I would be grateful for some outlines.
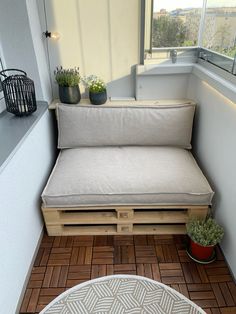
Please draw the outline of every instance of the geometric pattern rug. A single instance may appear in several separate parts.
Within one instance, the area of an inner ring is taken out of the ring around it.
[[[163,284],[145,277],[130,275],[112,275],[98,278],[85,282],[74,287],[61,294],[41,311],[40,314],[122,314],[158,314],[206,314],[203,310],[191,301],[181,294],[173,289]]]

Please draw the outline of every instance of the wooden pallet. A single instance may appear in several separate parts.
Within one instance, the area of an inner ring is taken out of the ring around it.
[[[189,218],[204,218],[207,214],[208,210],[208,206],[178,205],[135,205],[133,206],[87,206],[72,208],[50,208],[42,207],[43,214],[48,234],[52,236],[67,235],[91,235],[146,234],[186,234],[185,225]]]

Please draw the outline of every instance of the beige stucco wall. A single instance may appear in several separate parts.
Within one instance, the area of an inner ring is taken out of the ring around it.
[[[49,31],[55,31],[59,32],[61,36],[59,40],[55,42],[48,38],[51,73],[58,64],[64,67],[70,67],[79,66],[82,75],[87,75],[94,74],[103,78],[108,84],[108,93],[113,96],[134,96],[133,72],[132,67],[139,62],[140,5],[140,1],[136,0],[66,0],[46,0],[46,8],[47,22]],[[55,94],[57,89],[55,84],[54,89]]]

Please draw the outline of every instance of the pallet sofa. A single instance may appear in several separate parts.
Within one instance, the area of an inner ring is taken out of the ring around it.
[[[58,147],[61,151],[42,195],[43,204],[42,209],[48,235],[102,235],[147,234],[184,234],[186,221],[191,217],[205,217],[213,196],[213,192],[191,153],[191,138],[195,104],[190,102],[184,104],[144,105],[135,105],[75,106],[61,104],[57,106],[58,134]]]

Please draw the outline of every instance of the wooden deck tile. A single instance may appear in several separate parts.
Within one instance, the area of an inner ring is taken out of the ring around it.
[[[215,297],[217,301],[219,307],[223,307],[226,306],[225,300],[223,296],[222,292],[218,283],[213,283],[211,284],[212,288],[212,289],[215,295]]]
[[[233,299],[234,299],[234,303],[236,304],[236,286],[234,282],[228,282],[227,284],[228,286]]]
[[[81,265],[77,266],[70,266],[67,273],[68,274],[67,277],[69,279],[85,279],[89,280],[90,279],[91,267],[91,266],[84,265]]]
[[[161,280],[163,283],[168,285],[169,284],[178,284],[185,283],[185,281],[183,276],[173,276],[169,277],[161,277]]]
[[[188,289],[188,291],[208,291],[212,290],[212,288],[210,284],[206,284],[205,283],[201,284],[189,284],[187,285]]]
[[[119,236],[121,235],[115,235],[114,238],[114,246],[128,246],[126,245],[133,246],[134,244],[134,237],[131,235]]]
[[[50,284],[53,271],[53,267],[52,266],[48,266],[46,271],[44,279],[42,284],[42,288],[46,288],[50,287]]]
[[[223,295],[227,306],[230,307],[236,305],[231,294],[229,289],[227,285],[228,284],[224,282],[219,284],[222,294]]]
[[[102,246],[100,247],[94,247],[93,252],[92,260],[92,264],[113,264],[114,262],[114,248],[110,246]]]
[[[121,236],[83,236],[51,237],[44,235],[32,271],[21,307],[20,314],[33,313],[38,313],[52,300],[67,289],[75,285],[94,278],[115,274],[131,274],[144,276],[165,283],[189,298],[203,308],[209,314],[219,314],[236,313],[236,288],[226,263],[222,257],[222,252],[217,249],[217,260],[211,264],[205,265],[195,264],[186,253],[186,236],[161,235]]]
[[[42,274],[43,273],[44,274],[46,270],[46,267],[33,267],[32,272],[30,273],[35,274]]]
[[[219,308],[211,308],[211,310],[212,314],[220,314],[221,312]]]
[[[136,262],[137,264],[142,263],[157,263],[157,258],[155,248],[154,246],[135,246],[135,250]]]
[[[146,246],[148,245],[147,236],[145,235],[135,235],[134,238],[134,245],[142,246]]]
[[[107,269],[106,265],[92,265],[91,270],[91,279],[97,278],[99,277],[106,276]]]
[[[217,301],[214,299],[203,299],[201,300],[193,300],[195,303],[204,309],[204,308],[213,307],[217,307],[218,305],[217,306]]]
[[[202,291],[200,292],[190,292],[190,296],[191,300],[211,299],[215,299],[215,296],[213,292],[211,291]]]
[[[37,305],[40,292],[40,289],[33,289],[31,294],[27,309],[27,312],[32,312],[32,313],[36,311],[36,309]]]
[[[69,267],[67,266],[61,266],[61,269],[59,278],[58,283],[58,287],[66,287],[66,282],[68,275],[68,271]]]
[[[131,274],[136,275],[136,265],[134,264],[119,264],[121,265],[117,264],[119,265],[114,265],[114,274]]]
[[[179,286],[179,292],[181,293],[188,298],[189,298],[189,293],[187,287],[188,286],[184,283],[182,284],[177,285]]]
[[[157,245],[155,246],[156,254],[158,262],[165,262],[165,260],[163,250],[162,245]]]
[[[231,275],[214,275],[210,276],[207,277],[209,277],[209,281],[213,283],[216,282],[224,282],[231,281],[232,279]]]
[[[208,283],[209,281],[204,265],[198,264],[196,266],[200,279],[202,283]]]
[[[159,268],[158,264],[151,264],[152,274],[153,281],[154,280],[159,281],[161,281],[160,271]]]
[[[192,278],[191,270],[188,263],[183,263],[182,266],[183,271],[186,283],[194,283],[193,276]]]
[[[61,266],[57,266],[53,268],[52,276],[51,278],[50,287],[56,287],[54,288],[58,287],[59,278],[61,270]]]
[[[40,247],[35,260],[34,265],[36,267],[40,266],[40,263],[44,252],[44,248],[42,247]]]
[[[93,236],[76,236],[72,237],[73,239],[73,247],[81,246],[86,247],[91,247],[93,246],[94,238]]]
[[[125,263],[123,264],[130,263],[135,263],[135,250],[133,246],[121,246],[121,263]]]
[[[42,257],[40,262],[40,266],[46,266],[48,262],[49,257],[51,250],[50,248],[45,248],[43,252]]]
[[[236,312],[236,307],[226,307],[224,308],[220,308],[220,313],[225,314],[235,314]]]
[[[154,235],[153,237],[156,245],[172,244],[174,243],[174,239],[172,235]]]
[[[31,298],[32,290],[33,289],[26,289],[23,301],[21,305],[21,307],[20,312],[23,313],[27,313],[27,310],[30,298]]]
[[[160,270],[181,270],[181,264],[179,263],[159,263]]]

